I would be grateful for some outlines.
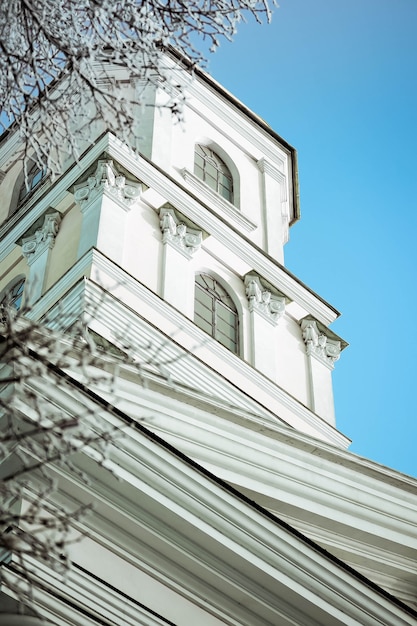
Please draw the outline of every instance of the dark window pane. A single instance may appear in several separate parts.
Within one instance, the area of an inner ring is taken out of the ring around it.
[[[222,174],[219,179],[220,180],[220,184],[226,189],[230,190],[231,186],[231,182],[230,178]]]
[[[225,307],[220,303],[219,302],[216,311],[218,315],[219,319],[227,323],[228,325],[233,326],[235,323],[236,317],[236,313]]]
[[[197,153],[195,155],[195,165],[201,168],[202,169],[204,169],[204,163],[205,161],[203,156]]]
[[[3,296],[0,305],[11,306],[18,310],[20,309],[22,303],[25,281],[25,279],[21,279],[20,281],[15,284],[12,288],[7,290]]]
[[[33,177],[30,183],[30,185],[32,189],[41,181],[42,177],[42,171],[38,171]]]
[[[45,168],[40,170],[38,166],[34,165],[28,173],[26,182],[25,180],[20,189],[18,203],[22,202],[27,195],[34,189],[38,186],[45,177],[47,172]]]
[[[213,278],[206,274],[201,274],[196,277],[195,298],[195,323],[203,330],[208,333],[228,349],[236,353],[238,352],[237,336],[238,318],[236,308],[232,300],[223,287]]]
[[[217,181],[216,179],[209,176],[206,176],[205,181],[208,186],[215,191],[217,191]]]
[[[234,326],[227,325],[224,321],[220,320],[217,320],[216,329],[216,335],[222,336],[230,338],[234,340],[235,339],[236,331],[236,327]]]
[[[220,335],[217,339],[221,344],[231,351],[235,353],[237,352],[236,342],[225,337],[221,336]]]
[[[196,164],[195,163],[195,168],[194,170],[195,174],[198,178],[203,179],[204,177],[204,173],[203,169],[200,165]]]
[[[215,179],[217,179],[217,174],[218,174],[217,170],[214,165],[207,161],[206,164],[205,170],[206,172],[206,176],[209,176]]]
[[[201,318],[201,317],[196,314],[195,321],[196,325],[202,330],[207,333],[211,335],[213,335],[213,327],[211,323],[206,320]]]
[[[219,186],[218,192],[219,192],[221,196],[225,198],[226,200],[231,201],[231,193],[229,189],[222,187],[224,186]]]
[[[216,153],[206,146],[196,145],[195,150],[195,157],[194,172],[196,176],[202,180],[209,186],[223,197],[232,202],[233,198],[233,185],[231,173],[225,164]]]
[[[204,290],[199,286],[197,286],[196,291],[196,298],[198,302],[205,306],[207,308],[212,309],[213,303],[213,299],[211,295]]]
[[[195,305],[195,315],[207,321],[208,323],[213,324],[213,310],[211,309],[206,308],[200,303],[196,300]]]

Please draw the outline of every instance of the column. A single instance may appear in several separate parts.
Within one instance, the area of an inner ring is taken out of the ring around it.
[[[200,249],[202,241],[202,231],[185,224],[175,210],[169,206],[163,206],[159,212],[163,246],[162,259],[161,282],[161,296],[176,308],[189,316],[194,292],[194,276],[190,276],[189,262],[193,255]]]
[[[334,368],[335,361],[339,359],[342,347],[339,339],[315,320],[311,318],[304,318],[301,322],[302,335],[305,344],[310,383],[310,390],[311,408],[315,413],[323,418],[332,425],[335,425],[335,418],[332,379],[331,373]]]
[[[117,263],[121,264],[123,260],[124,244],[128,213],[141,194],[142,187],[140,183],[129,181],[118,172],[112,160],[99,160],[95,174],[82,183],[75,186],[74,196],[81,209],[83,217],[77,259],[94,246]]]
[[[273,380],[277,380],[277,372],[276,345],[274,329],[285,312],[285,297],[280,294],[272,292],[261,280],[259,276],[251,272],[245,276],[245,284],[249,307],[250,315],[250,326],[251,346],[252,364],[257,369]]]
[[[22,238],[21,242],[23,255],[25,256],[30,269],[27,281],[26,294],[25,298],[27,307],[33,305],[41,296],[43,292],[50,255],[50,252],[54,245],[61,220],[60,214],[56,212],[51,212],[44,216],[42,225],[31,235]]]
[[[275,259],[282,263],[284,262],[283,246],[288,241],[289,216],[287,186],[287,180],[285,175],[263,158],[257,162],[258,167],[262,174],[263,206],[263,224],[264,240],[266,251]]]

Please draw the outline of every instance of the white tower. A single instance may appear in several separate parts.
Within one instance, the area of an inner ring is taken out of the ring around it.
[[[248,626],[342,624],[417,624],[414,561],[417,556],[416,482],[347,452],[349,440],[336,429],[331,378],[333,367],[347,344],[329,328],[339,313],[284,267],[284,248],[290,227],[299,217],[296,154],[291,146],[209,77],[199,72],[188,88],[183,124],[177,124],[159,107],[146,110],[137,144],[129,146],[98,124],[77,165],[69,160],[65,170],[55,182],[35,167],[30,174],[30,192],[24,186],[21,163],[15,160],[18,140],[11,132],[0,145],[1,198],[0,213],[0,292],[13,294],[17,307],[23,295],[31,307],[30,316],[69,328],[83,314],[90,330],[105,346],[123,349],[127,342],[138,355],[150,349],[164,366],[165,379],[150,371],[146,388],[127,365],[120,367],[116,407],[110,411],[105,392],[99,388],[79,390],[86,403],[110,422],[134,423],[124,441],[115,443],[112,458],[119,482],[85,455],[80,464],[93,480],[88,488],[75,476],[59,475],[62,497],[81,503],[90,497],[98,504],[87,522],[89,537],[73,549],[74,567],[66,585],[40,570],[39,609],[58,624],[244,624]],[[68,388],[43,390],[45,396],[67,409],[77,402]],[[152,96],[157,104],[162,95],[156,91]]]

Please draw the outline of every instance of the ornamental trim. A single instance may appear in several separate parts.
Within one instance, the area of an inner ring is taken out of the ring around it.
[[[196,252],[200,249],[202,241],[202,231],[190,227],[180,220],[173,208],[166,207],[162,207],[159,212],[160,222],[160,226],[162,234],[162,240],[164,244],[168,243],[190,258]]]
[[[139,199],[142,189],[142,184],[128,180],[125,176],[119,173],[112,159],[99,159],[95,173],[82,183],[74,186],[74,198],[83,209],[102,192],[106,192],[112,197],[128,207],[132,206]]]
[[[339,359],[342,347],[341,345],[341,341],[330,336],[330,332],[326,333],[318,324],[315,320],[307,318],[301,321],[302,336],[306,347],[306,354],[317,358],[327,365],[333,367],[335,362]]]
[[[246,295],[248,300],[250,312],[256,311],[262,315],[266,319],[273,324],[277,324],[280,318],[284,315],[286,300],[284,296],[274,293],[263,284],[259,276],[253,273],[250,273],[245,276],[245,285]]]
[[[23,237],[21,242],[23,255],[25,256],[29,264],[33,263],[45,250],[50,249],[54,246],[56,237],[58,232],[61,221],[61,215],[57,212],[45,214],[42,226],[35,231],[31,236]]]

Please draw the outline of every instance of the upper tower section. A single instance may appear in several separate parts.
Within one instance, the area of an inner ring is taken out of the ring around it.
[[[187,86],[182,122],[177,123],[164,108],[164,93],[155,94],[153,117],[147,136],[139,140],[139,149],[209,207],[222,219],[249,239],[266,253],[280,263],[284,262],[284,244],[288,241],[289,227],[300,217],[299,205],[296,151],[264,122],[205,73],[195,70],[195,77]],[[173,69],[174,83],[184,81],[184,71],[178,68]]]
[[[169,111],[167,92],[154,84],[142,94],[142,105],[136,110],[136,130],[127,138],[112,133],[111,109],[106,121],[96,118],[80,137],[79,158],[63,154],[63,172],[54,179],[34,162],[22,167],[19,135],[11,130],[0,143],[1,204],[0,209],[0,305],[6,296],[16,304],[26,302],[33,318],[47,318],[67,328],[87,312],[86,323],[94,333],[115,344],[128,332],[127,341],[141,337],[145,345],[152,341],[184,352],[188,358],[169,359],[178,383],[239,411],[257,424],[283,424],[343,447],[348,442],[335,428],[331,372],[346,344],[328,328],[339,313],[287,270],[283,264],[283,250],[290,226],[299,216],[295,150],[207,75],[196,70],[193,77],[172,60],[171,87],[185,82],[185,101],[180,122]],[[125,80],[126,97],[135,100],[139,87],[134,82]]]
[[[127,99],[134,101],[140,96],[142,104],[137,110],[135,121],[136,126],[127,143],[211,208],[213,212],[279,263],[284,263],[283,247],[288,239],[289,228],[299,217],[296,151],[261,119],[253,113],[205,73],[195,69],[192,78],[180,64],[172,62],[172,85],[182,84],[185,95],[184,105],[180,120],[173,116],[167,102],[172,96],[152,85],[143,90],[133,83],[125,89]],[[12,130],[0,137],[0,173],[2,200],[0,211],[0,223],[20,212],[38,197],[51,183],[48,172],[29,157],[24,168],[17,157],[21,149],[18,134]],[[84,123],[85,131],[77,140],[79,154],[86,150],[105,132],[112,129],[110,112],[108,121],[96,120],[89,126]],[[61,157],[64,172],[75,165],[70,155]],[[109,64],[108,72],[121,72]]]

